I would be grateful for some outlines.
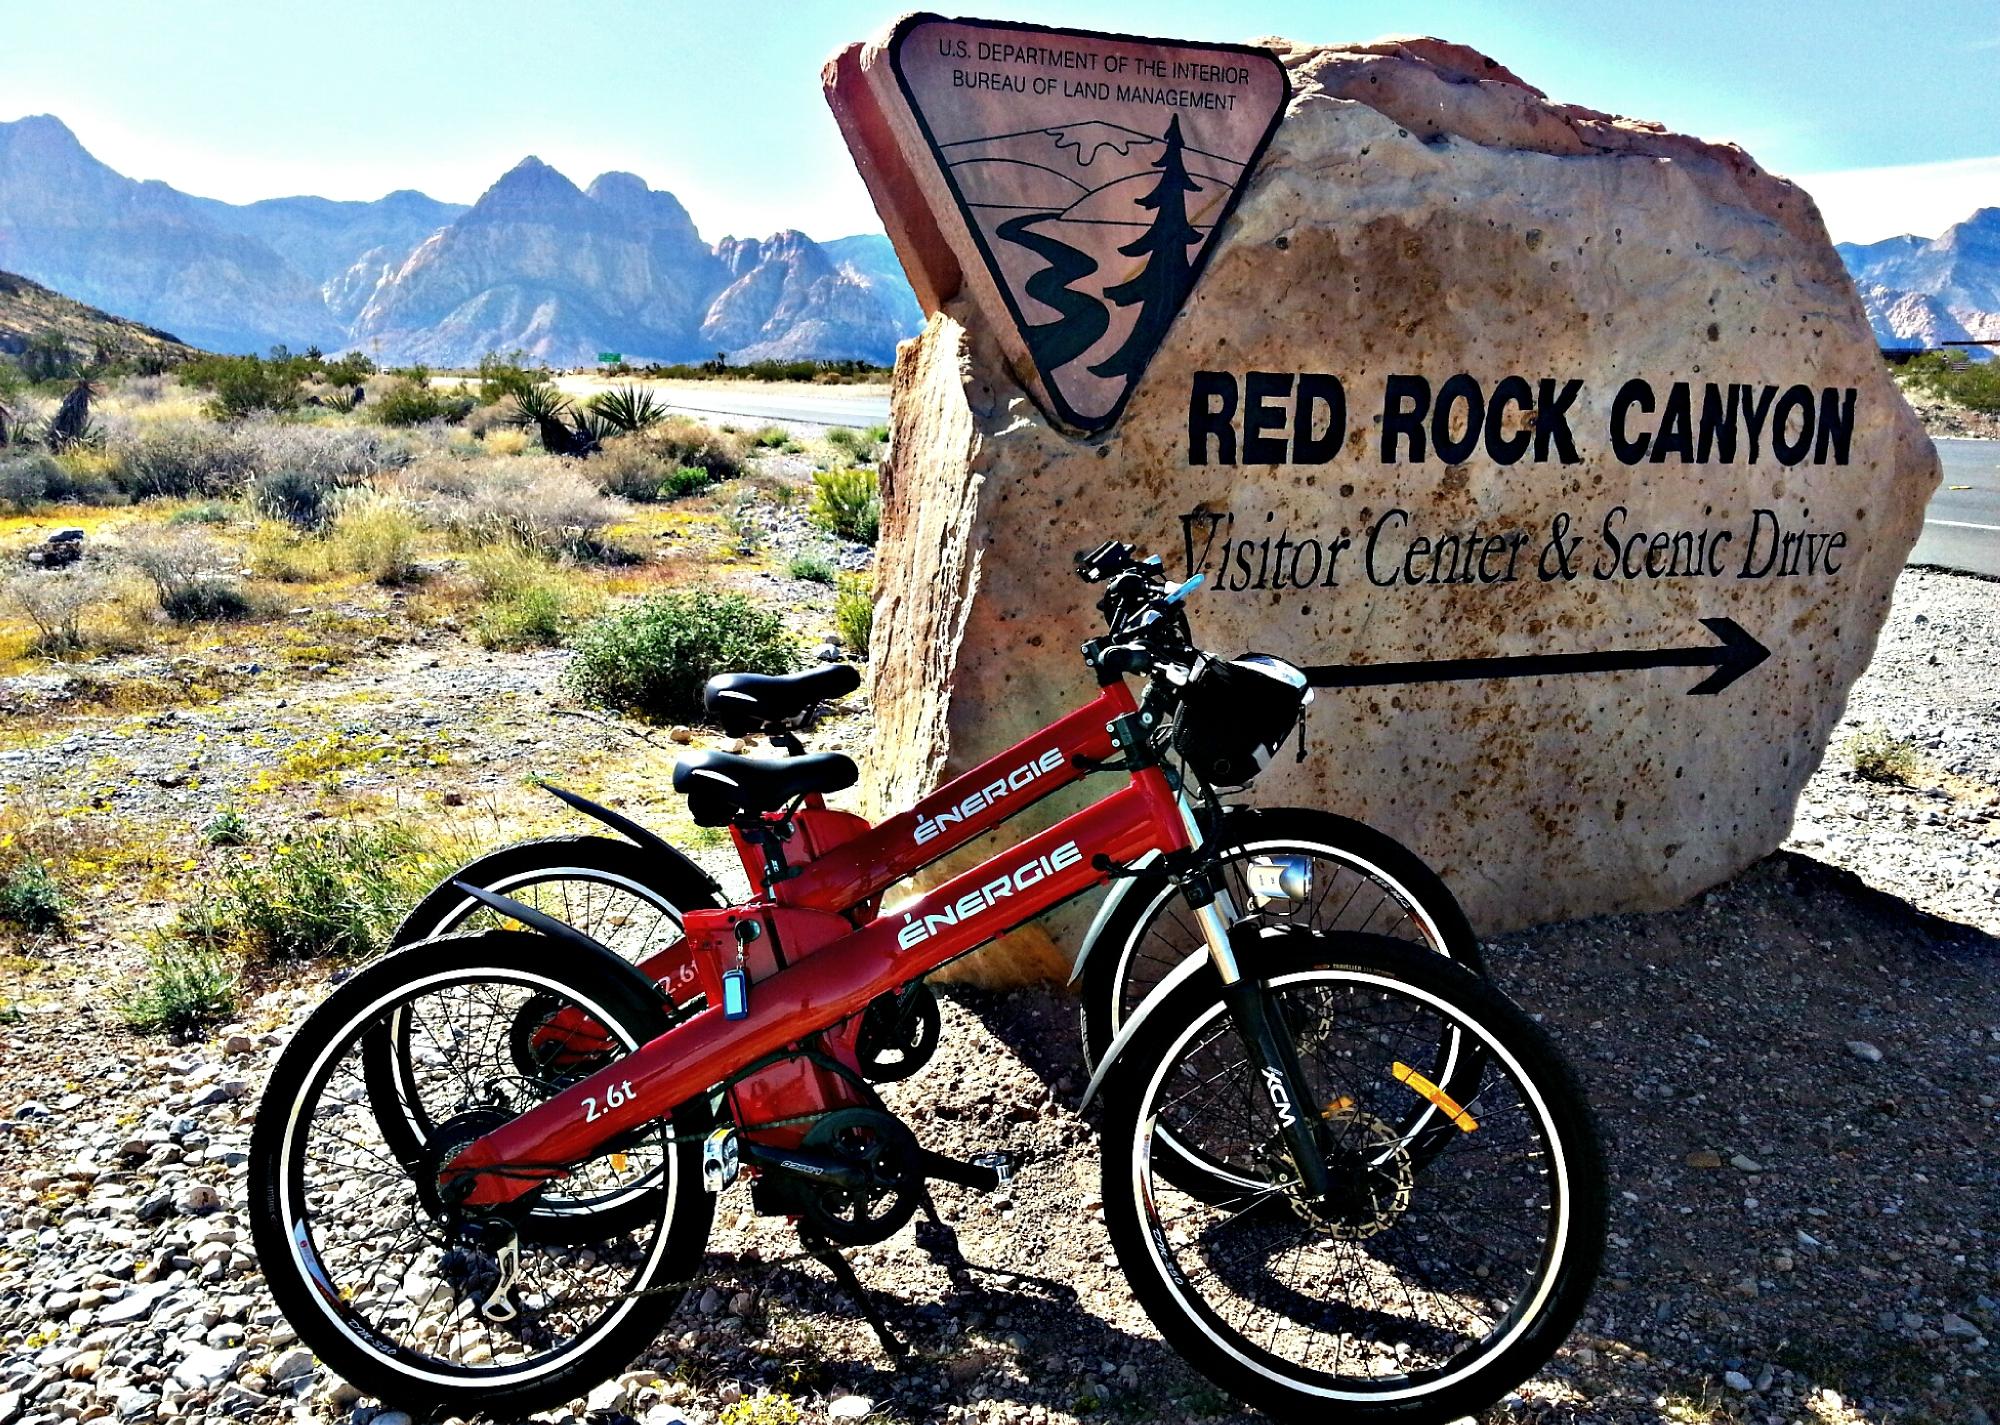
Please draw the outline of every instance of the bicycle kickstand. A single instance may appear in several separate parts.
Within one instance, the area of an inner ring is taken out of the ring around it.
[[[901,1366],[909,1357],[910,1347],[896,1335],[849,1263],[834,1245],[822,1237],[801,1231],[801,1239],[807,1251],[828,1270],[861,1311],[877,1336],[884,1350]]]

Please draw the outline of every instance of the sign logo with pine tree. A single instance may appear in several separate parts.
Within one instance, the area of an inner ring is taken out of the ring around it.
[[[940,230],[987,281],[967,284],[982,314],[1032,369],[1031,390],[1053,418],[1090,434],[1112,426],[1171,329],[1282,111],[1289,88],[1282,66],[1270,51],[920,17],[898,28],[891,61],[950,202],[933,204]]]

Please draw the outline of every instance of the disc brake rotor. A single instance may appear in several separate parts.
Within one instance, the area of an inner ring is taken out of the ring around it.
[[[1346,1102],[1326,1110],[1324,1124],[1334,1146],[1327,1163],[1332,1189],[1326,1199],[1314,1204],[1295,1194],[1288,1195],[1292,1210],[1337,1240],[1365,1240],[1388,1230],[1411,1204],[1416,1172],[1403,1135],[1391,1124]]]

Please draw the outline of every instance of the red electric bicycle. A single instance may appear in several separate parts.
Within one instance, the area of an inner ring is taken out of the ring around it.
[[[303,1340],[345,1378],[393,1403],[517,1415],[574,1398],[626,1365],[658,1332],[702,1258],[716,1195],[745,1174],[758,1210],[787,1215],[858,1299],[861,1291],[835,1246],[884,1241],[928,1204],[928,1179],[991,1189],[1013,1164],[952,1161],[922,1148],[871,1087],[924,1060],[939,1020],[923,976],[1033,917],[1138,866],[1169,880],[1207,953],[1176,965],[1124,1019],[1084,1098],[1102,1097],[1105,1220],[1134,1293],[1169,1343],[1224,1387],[1279,1416],[1443,1421],[1483,1406],[1534,1372],[1572,1327],[1595,1277],[1605,1226],[1601,1159],[1583,1096],[1543,1033],[1497,990],[1443,956],[1380,936],[1306,931],[1236,905],[1216,854],[1225,808],[1215,789],[1246,784],[1293,732],[1309,694],[1298,670],[1260,654],[1225,661],[1199,651],[1157,564],[1112,543],[1079,560],[1109,627],[1083,650],[1101,685],[1093,701],[877,826],[823,805],[857,776],[846,757],[693,755],[675,769],[696,821],[728,827],[758,890],[739,906],[685,911],[675,964],[643,970],[559,918],[467,882],[459,891],[528,928],[442,936],[410,945],[340,985],[289,1044],[269,1082],[250,1145],[253,1230],[267,1281]],[[1097,773],[1124,778],[1103,800],[899,905],[881,908],[883,891],[1062,787]],[[731,690],[769,722],[800,706],[795,685],[736,677]]]

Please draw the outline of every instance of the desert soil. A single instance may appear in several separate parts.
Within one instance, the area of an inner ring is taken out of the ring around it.
[[[1926,1422],[1987,1425],[2000,1410],[2000,987],[2000,587],[1913,570],[1829,759],[1809,785],[1789,847],[1675,912],[1596,919],[1506,937],[1487,948],[1496,979],[1549,1025],[1584,1076],[1610,1148],[1614,1218],[1605,1275],[1582,1326],[1558,1359],[1485,1417],[1492,1421]],[[45,954],[4,971],[21,1016],[0,1032],[0,1425],[216,1418],[405,1424],[326,1375],[272,1307],[248,1250],[243,1158],[261,1084],[289,1029],[326,991],[330,966],[254,985],[241,1023],[190,1045],[134,1038],[112,1006],[138,967],[140,932],[171,915],[171,893],[147,886]],[[1128,1296],[1100,1220],[1094,1124],[1073,1109],[1082,1083],[1070,1000],[1044,989],[947,993],[945,1046],[926,1073],[884,1095],[941,1152],[1016,1151],[1026,1167],[1001,1196],[937,1189],[971,1267],[934,1259],[909,1230],[854,1259],[917,1353],[899,1372],[818,1265],[774,1262],[797,1248],[783,1222],[751,1217],[742,1187],[722,1200],[703,1284],[633,1370],[550,1420],[784,1420],[780,1394],[811,1420],[1236,1420],[1244,1416],[1162,1346]],[[240,689],[200,709],[65,724],[0,756],[0,793],[128,822],[192,848],[193,830],[226,803],[267,825],[390,803],[482,843],[561,820],[523,810],[522,779],[548,772],[676,831],[666,753],[591,722],[555,715],[561,654],[487,655],[443,634],[390,645],[308,682],[244,674]],[[1914,743],[1910,786],[1859,779],[1840,740],[1878,725]],[[285,771],[328,743],[384,750],[309,779]],[[865,742],[865,708],[830,724],[829,746]]]

